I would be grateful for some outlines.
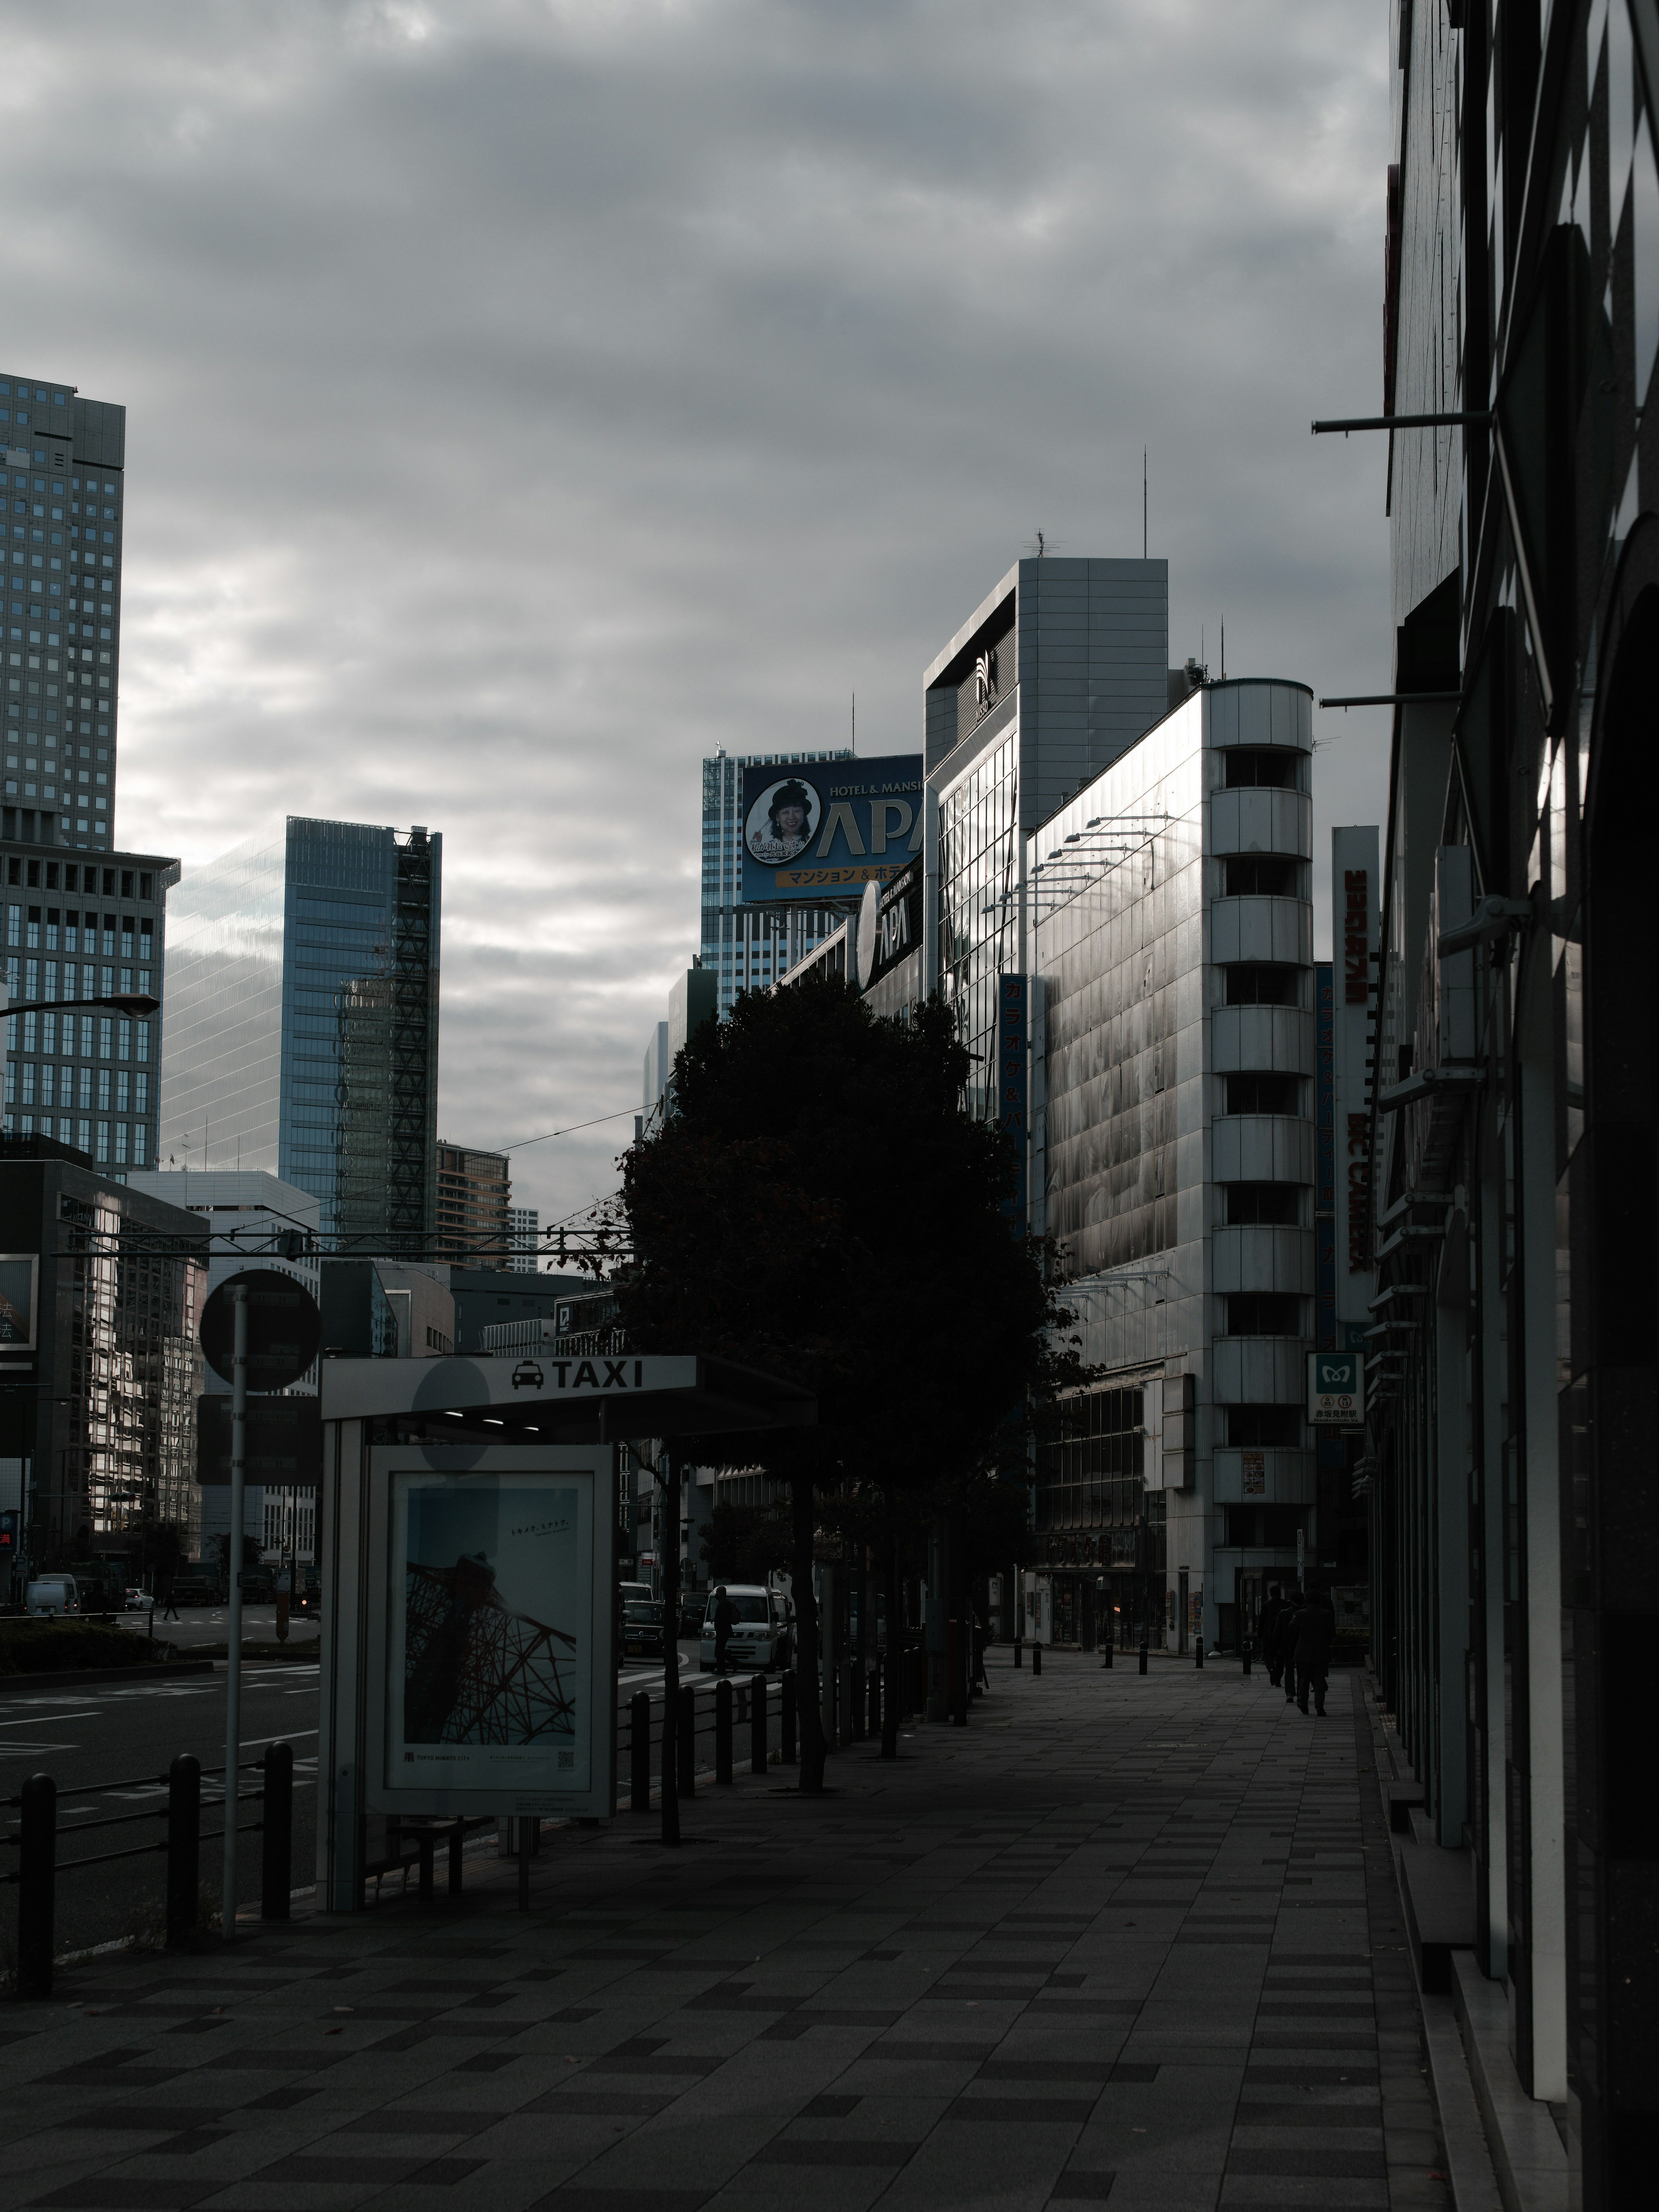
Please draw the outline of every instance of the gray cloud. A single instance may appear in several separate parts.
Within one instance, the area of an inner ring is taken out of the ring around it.
[[[1370,1],[992,5],[992,0],[579,0],[216,6],[86,0],[74,8],[8,8],[0,170],[10,211],[0,263],[14,362],[129,404],[127,620],[118,836],[198,861],[286,811],[440,827],[447,837],[442,1123],[458,1139],[503,1141],[633,1103],[646,1032],[697,939],[698,759],[713,748],[841,742],[856,690],[861,748],[915,743],[921,667],[1040,526],[1059,551],[1138,550],[1142,442],[1152,449],[1152,547],[1172,560],[1172,652],[1227,645],[1229,670],[1379,689],[1389,678],[1381,444],[1314,445],[1309,416],[1380,406],[1381,236],[1388,108],[1383,18]],[[1322,716],[1318,823],[1378,818],[1385,718]],[[525,1154],[519,1189],[548,1214],[608,1187],[625,1121]]]

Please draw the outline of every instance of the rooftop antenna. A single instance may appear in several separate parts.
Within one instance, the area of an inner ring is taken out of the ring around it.
[[[1220,671],[1221,679],[1225,682],[1224,617],[1220,624]]]
[[[1148,480],[1147,448],[1143,447],[1143,561],[1148,557]]]
[[[852,695],[851,737],[851,747],[855,755],[856,750],[856,696],[854,691]]]
[[[1043,557],[1045,553],[1045,538],[1043,531],[1039,528],[1036,532],[1037,557]]]

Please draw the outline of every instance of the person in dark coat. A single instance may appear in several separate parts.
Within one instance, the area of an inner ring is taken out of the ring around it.
[[[717,1674],[725,1674],[729,1671],[729,1644],[732,1630],[738,1621],[738,1609],[731,1599],[725,1585],[721,1584],[716,1589],[713,1619],[715,1641],[715,1666]]]
[[[1314,1594],[1295,1616],[1293,1660],[1299,1710],[1306,1715],[1310,1687],[1314,1694],[1317,1716],[1325,1716],[1328,1671],[1335,1627],[1334,1607],[1328,1595],[1322,1592]]]
[[[1271,1587],[1267,1602],[1263,1607],[1257,1625],[1257,1645],[1259,1652],[1268,1669],[1270,1681],[1275,1688],[1280,1682],[1284,1662],[1276,1648],[1276,1639],[1286,1607],[1281,1587],[1275,1584]]]

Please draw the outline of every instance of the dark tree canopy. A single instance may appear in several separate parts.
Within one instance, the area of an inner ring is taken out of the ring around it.
[[[1050,1331],[1067,1318],[1056,1304],[1042,1245],[1012,1235],[1006,1205],[1014,1183],[1014,1153],[1002,1130],[968,1119],[960,1103],[969,1065],[949,1011],[934,1000],[907,1024],[876,1019],[845,983],[816,979],[775,994],[743,995],[725,1024],[705,1023],[676,1060],[673,1115],[625,1156],[623,1194],[635,1261],[618,1286],[621,1317],[638,1348],[721,1355],[800,1381],[817,1394],[817,1428],[775,1433],[740,1456],[779,1475],[921,1483],[1024,1457],[1024,1413],[1082,1373]],[[707,1462],[732,1458],[733,1440],[709,1439],[696,1453]]]

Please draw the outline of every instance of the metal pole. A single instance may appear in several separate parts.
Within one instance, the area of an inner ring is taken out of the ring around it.
[[[680,1692],[678,1645],[680,1549],[680,1468],[673,1449],[665,1443],[662,1447],[663,1480],[661,1485],[662,1534],[659,1546],[659,1573],[664,1612],[665,1650],[664,1704],[661,1748],[661,1842],[670,1847],[680,1845],[678,1760]]]
[[[18,1996],[27,1999],[49,1999],[52,1991],[55,1896],[56,1784],[52,1777],[42,1771],[27,1778],[21,1792],[19,1899],[16,1986]]]
[[[236,1284],[232,1290],[234,1319],[229,1540],[229,1584],[227,1620],[228,1637],[224,1820],[222,1893],[222,1932],[227,1942],[234,1937],[237,1899],[237,1821],[242,1608],[240,1577],[245,1510],[247,1409],[248,1309],[246,1284]]]

